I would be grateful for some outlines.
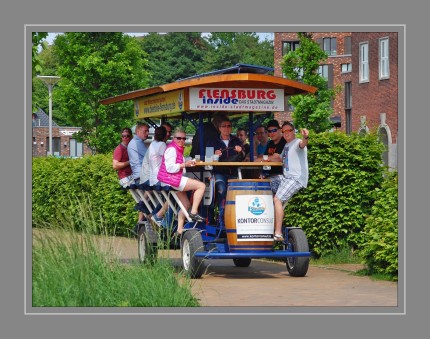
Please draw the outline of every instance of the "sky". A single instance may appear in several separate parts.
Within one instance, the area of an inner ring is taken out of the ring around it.
[[[265,38],[269,39],[273,39],[274,37],[274,33],[257,33],[258,37],[259,35],[260,40],[264,40]],[[47,39],[48,44],[52,44],[53,41],[56,35],[60,34],[58,33],[49,33]],[[126,33],[133,36],[140,36],[144,34],[141,32],[139,33]]]

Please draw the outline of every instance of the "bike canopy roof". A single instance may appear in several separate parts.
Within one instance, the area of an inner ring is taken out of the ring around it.
[[[102,104],[106,105],[128,100],[134,100],[134,115],[137,120],[156,118],[163,119],[182,118],[186,115],[195,116],[203,112],[209,114],[214,112],[225,111],[232,117],[251,113],[262,113],[284,111],[285,99],[289,96],[299,94],[315,93],[317,89],[310,85],[280,77],[264,74],[273,69],[260,66],[238,64],[234,67],[198,75],[159,86],[138,90],[101,100]],[[251,73],[232,73],[238,70]]]

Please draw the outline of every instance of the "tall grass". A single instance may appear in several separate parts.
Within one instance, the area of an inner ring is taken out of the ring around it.
[[[177,272],[168,260],[159,259],[152,265],[131,264],[125,265],[115,254],[112,237],[94,235],[105,228],[103,221],[92,212],[90,204],[72,201],[70,210],[60,212],[55,224],[45,225],[40,225],[33,232],[32,263],[32,301],[33,307],[194,307],[199,306],[198,300],[191,294],[191,281],[185,276]]]

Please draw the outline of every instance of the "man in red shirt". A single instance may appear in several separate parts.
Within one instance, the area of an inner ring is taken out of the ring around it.
[[[129,186],[130,184],[134,182],[132,175],[132,170],[130,166],[128,154],[127,147],[132,137],[132,132],[130,128],[124,128],[121,133],[121,142],[115,149],[113,153],[113,169],[117,171],[119,182],[121,186],[125,188]]]

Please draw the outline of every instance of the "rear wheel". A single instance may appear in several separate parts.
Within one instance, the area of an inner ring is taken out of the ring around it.
[[[138,231],[138,251],[139,261],[142,263],[152,263],[156,260],[158,253],[157,243],[150,242],[149,239],[148,235],[146,231],[146,227],[143,225],[141,225]]]
[[[233,261],[236,267],[248,267],[251,263],[251,258],[234,258]]]
[[[309,252],[309,247],[307,239],[302,229],[292,229],[288,231],[287,248],[295,252]],[[291,257],[286,259],[286,263],[287,269],[290,275],[296,277],[301,277],[305,276],[308,270],[309,264],[309,257]]]
[[[203,262],[203,258],[197,257],[196,258],[195,253],[204,250],[203,240],[199,231],[195,229],[185,230],[182,235],[181,240],[181,246],[182,264],[183,268],[191,278],[195,278],[196,279],[200,278],[203,273],[205,268]]]

